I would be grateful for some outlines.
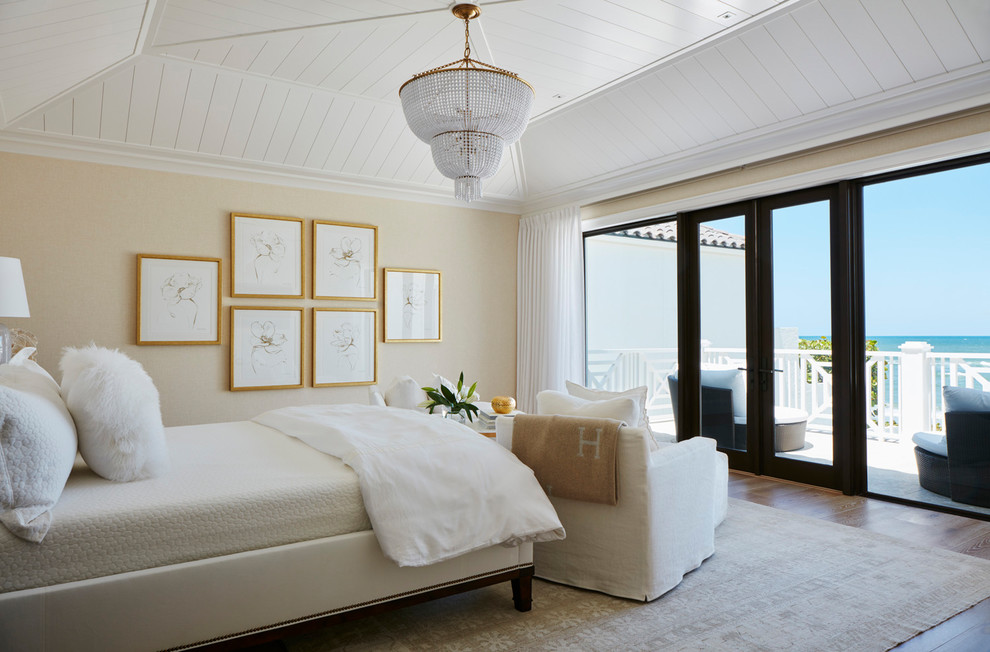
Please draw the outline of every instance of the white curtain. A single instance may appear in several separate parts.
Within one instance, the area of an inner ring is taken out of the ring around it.
[[[558,209],[522,218],[519,230],[518,262],[517,405],[523,412],[535,412],[535,397],[538,392],[545,389],[564,390],[564,380],[579,382],[584,380],[585,332],[583,248],[579,206]]]

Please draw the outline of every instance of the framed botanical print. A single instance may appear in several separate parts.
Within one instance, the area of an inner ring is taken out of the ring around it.
[[[313,225],[313,265],[312,286],[314,299],[338,299],[377,300],[377,226],[314,220]]]
[[[221,316],[221,259],[138,254],[137,259],[137,343],[143,345],[220,344]]]
[[[231,307],[230,374],[230,391],[285,388],[303,387],[303,308],[259,307]]]
[[[303,298],[303,269],[304,261],[303,238],[303,219],[297,218],[231,213],[231,264],[232,270],[231,297],[258,297]]]
[[[384,272],[384,341],[389,342],[441,342],[441,272],[432,270],[425,270],[386,268]]]
[[[312,349],[313,387],[345,385],[364,385],[377,383],[377,359],[376,355],[377,333],[377,312],[373,309],[313,308],[313,345]]]

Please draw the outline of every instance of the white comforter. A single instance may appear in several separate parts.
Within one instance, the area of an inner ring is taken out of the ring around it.
[[[515,545],[524,542],[562,539],[565,532],[553,508],[531,471],[501,446],[466,427],[437,417],[408,410],[358,405],[315,405],[277,409],[258,416],[253,421],[276,429],[323,452],[338,457],[357,472],[365,507],[384,554],[401,566],[423,566],[496,544]]]

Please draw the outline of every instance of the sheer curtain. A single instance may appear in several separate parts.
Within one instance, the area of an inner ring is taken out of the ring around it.
[[[573,206],[525,217],[520,221],[518,257],[517,406],[523,412],[535,412],[535,394],[544,389],[564,390],[564,380],[582,382],[584,378],[585,334],[583,248],[579,207]]]

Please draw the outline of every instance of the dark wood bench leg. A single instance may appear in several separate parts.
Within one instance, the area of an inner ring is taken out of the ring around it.
[[[520,577],[511,580],[512,591],[514,604],[516,610],[522,612],[530,611],[532,607],[532,580],[534,573],[533,567],[520,569]]]

